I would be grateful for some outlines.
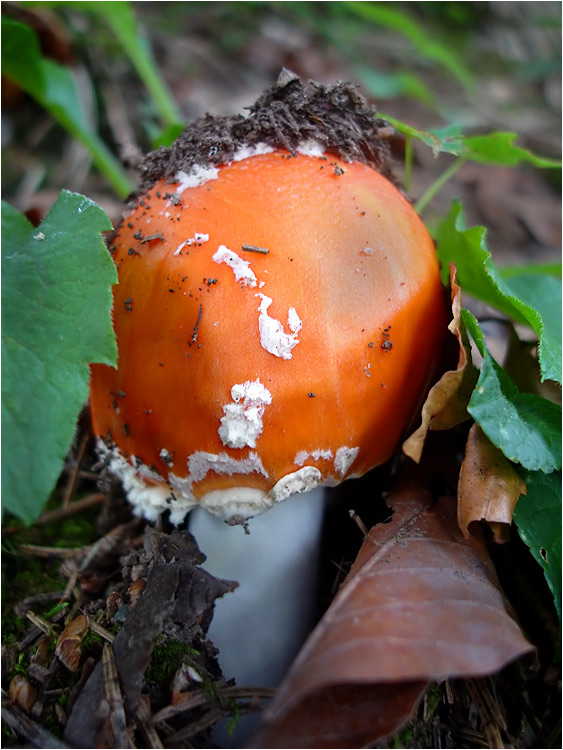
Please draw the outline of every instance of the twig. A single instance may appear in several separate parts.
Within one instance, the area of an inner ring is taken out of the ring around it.
[[[98,540],[89,548],[87,553],[79,567],[79,573],[88,568],[98,556],[106,555],[114,551],[121,542],[126,533],[129,529],[133,529],[142,521],[138,517],[131,521],[120,525]]]
[[[66,487],[63,495],[62,506],[64,509],[68,506],[75,491],[78,479],[78,475],[80,468],[90,437],[90,433],[84,432],[77,449],[73,467],[70,471]]]
[[[175,734],[165,739],[164,743],[164,747],[168,747],[175,748],[179,747],[179,743],[184,741],[194,736],[211,727],[219,721],[223,716],[223,711],[219,706],[211,709],[201,717],[185,726]]]
[[[53,629],[49,623],[41,617],[29,610],[26,614],[27,619],[34,625],[41,630],[44,634],[51,635]]]
[[[128,748],[132,746],[127,730],[127,724],[117,668],[113,651],[110,645],[106,644],[103,650],[102,658],[103,678],[103,690],[105,702],[109,710],[108,721],[104,726],[104,734],[109,728],[112,744],[105,745],[109,738],[103,736],[101,746]]]
[[[135,719],[138,725],[139,729],[145,740],[148,747],[158,750],[164,748],[160,737],[152,724],[152,720],[147,702],[146,703],[142,698],[137,707],[135,714]]]
[[[44,558],[52,557],[73,558],[77,553],[84,552],[90,549],[90,547],[74,548],[50,547],[26,544],[20,545],[19,550],[23,553],[25,553],[35,557]]]
[[[214,700],[206,692],[200,691],[192,695],[192,697],[179,704],[166,706],[154,715],[152,720],[154,724],[159,724],[176,715],[211,703]],[[272,698],[275,694],[275,690],[269,688],[257,687],[226,687],[218,689],[216,699],[220,701],[228,699],[257,701],[268,700]]]
[[[369,531],[361,519],[358,515],[355,510],[351,509],[350,508],[349,513],[350,517],[356,524],[360,530],[365,539],[369,535]]]
[[[109,643],[113,643],[115,636],[96,622],[89,617],[87,617],[89,629],[102,637]]]
[[[106,495],[102,493],[94,493],[71,503],[63,503],[62,507],[58,509],[44,513],[36,522],[36,524],[44,524],[52,521],[65,519],[73,515],[100,503],[107,499]]]
[[[63,597],[64,599],[64,592],[60,591],[54,591],[52,592],[46,592],[28,597],[17,604],[14,608],[17,615],[21,617],[25,616],[28,611],[37,605],[43,605],[55,601],[60,602]]]
[[[57,749],[65,750],[70,747],[66,743],[35,722],[20,710],[6,702],[6,704],[3,700],[1,712],[3,721],[16,733],[27,740],[27,747],[42,748],[46,750]]]
[[[260,254],[264,254],[266,255],[270,253],[270,250],[267,248],[246,244],[242,244],[242,251],[252,252]]]

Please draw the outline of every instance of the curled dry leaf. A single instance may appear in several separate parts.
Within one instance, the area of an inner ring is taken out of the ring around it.
[[[251,747],[316,748],[361,747],[378,742],[398,729],[410,715],[427,682],[457,677],[481,676],[498,671],[509,662],[534,651],[508,610],[485,546],[480,538],[464,538],[457,525],[455,498],[443,498],[433,503],[426,492],[414,484],[395,492],[390,499],[395,512],[391,522],[375,526],[367,536],[345,584],[300,653],[264,719]]]
[[[456,266],[450,264],[452,309],[453,318],[447,329],[458,338],[459,349],[458,369],[445,372],[440,379],[430,390],[422,409],[422,418],[421,425],[403,444],[402,448],[404,453],[418,463],[421,457],[428,430],[443,430],[448,429],[469,419],[469,415],[466,408],[477,380],[477,373],[472,364],[470,343],[461,319],[461,290],[456,281]]]
[[[511,524],[515,506],[521,494],[526,494],[526,486],[510,461],[492,443],[475,423],[469,433],[464,460],[461,467],[458,486],[458,524],[464,535],[469,536],[469,526],[473,521],[488,521],[499,540],[503,538],[503,526]]]
[[[88,619],[83,615],[79,615],[67,625],[57,641],[55,652],[59,659],[67,669],[73,672],[77,671],[80,662],[81,652],[81,643],[88,630]]]
[[[16,674],[12,679],[9,686],[9,696],[12,703],[27,712],[31,710],[37,698],[37,689],[29,681],[26,677],[21,674]]]

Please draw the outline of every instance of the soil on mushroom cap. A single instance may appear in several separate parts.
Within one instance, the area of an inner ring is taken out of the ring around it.
[[[188,171],[195,165],[217,165],[229,162],[239,149],[265,144],[273,148],[284,148],[295,155],[297,146],[308,141],[315,141],[322,145],[325,151],[333,152],[346,161],[358,161],[371,166],[393,181],[390,166],[389,138],[393,135],[393,129],[384,119],[377,117],[376,108],[365,100],[353,85],[338,83],[330,87],[312,82],[305,82],[285,69],[276,82],[250,107],[248,116],[214,117],[208,115],[189,126],[171,147],[159,149],[147,155],[140,168],[142,180],[139,190],[131,199],[151,188],[161,178],[170,178],[179,171]]]

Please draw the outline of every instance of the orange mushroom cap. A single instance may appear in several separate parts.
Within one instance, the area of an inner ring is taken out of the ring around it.
[[[149,518],[170,507],[172,521],[181,521],[189,508],[197,504],[230,521],[241,521],[300,491],[361,475],[391,458],[428,382],[429,373],[439,358],[446,323],[439,269],[432,241],[416,212],[390,181],[365,163],[346,162],[309,144],[298,152],[262,147],[242,151],[227,164],[184,172],[158,181],[140,197],[115,236],[113,255],[120,278],[114,294],[114,323],[119,349],[118,369],[100,365],[92,366],[91,402],[94,430],[103,440],[110,467],[121,477],[130,500]]]

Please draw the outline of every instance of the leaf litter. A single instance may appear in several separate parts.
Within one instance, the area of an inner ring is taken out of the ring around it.
[[[430,390],[422,408],[422,418],[420,426],[403,444],[402,448],[404,453],[418,463],[421,459],[425,440],[429,430],[447,430],[469,419],[467,407],[476,382],[478,374],[472,363],[470,342],[461,318],[461,287],[456,283],[456,267],[451,265],[451,301],[453,318],[447,329],[456,337],[459,349],[457,366],[455,370],[446,370],[435,385]]]
[[[482,520],[487,522],[492,529],[498,541],[507,540],[509,528],[512,523],[514,510],[521,495],[526,493],[526,485],[511,462],[487,438],[477,424],[473,424],[469,433],[464,460],[461,467],[458,488],[458,524],[464,535],[469,536],[469,527],[471,523]]]
[[[465,442],[468,427],[463,424],[447,433],[428,431],[422,471],[433,461],[451,492],[435,501],[427,490],[434,483],[426,475],[416,492],[404,488],[387,498],[395,513],[391,522],[372,527],[344,586],[312,637],[321,650],[305,649],[268,712],[253,746],[266,747],[361,747],[384,739],[405,724],[415,711],[425,711],[436,681],[443,680],[441,690],[451,691],[451,683],[470,705],[477,707],[475,693],[487,695],[486,675],[534,649],[523,637],[504,598],[477,527],[470,520],[472,536],[465,538],[455,523],[455,460],[431,442],[441,434],[449,444]],[[56,702],[58,681],[65,671],[59,658],[31,673],[41,696],[32,709],[33,720],[15,706],[4,703],[8,723],[26,737],[40,736],[40,746],[80,746],[133,747],[140,743],[153,747],[209,746],[206,732],[221,718],[250,710],[261,710],[273,691],[235,686],[223,678],[215,649],[204,637],[215,597],[233,589],[235,583],[215,580],[200,567],[204,559],[191,535],[183,531],[150,527],[132,516],[116,485],[102,481],[107,502],[93,502],[102,536],[96,541],[76,550],[27,545],[27,554],[60,559],[69,584],[53,598],[71,606],[49,618],[29,617],[35,628],[19,643],[20,652],[54,633],[61,644],[64,625],[78,629],[69,643],[78,681],[72,687],[64,711]],[[69,458],[68,483],[60,492],[69,503],[54,512],[56,520],[67,519],[75,503],[79,512],[87,512],[80,500],[72,501],[73,493],[84,489],[81,478],[90,482],[99,476],[87,466],[80,472]],[[156,686],[153,673],[168,644],[185,646],[162,684]],[[66,743],[36,723],[54,709]],[[471,363],[463,344],[459,317],[454,326],[462,367]],[[483,732],[505,731],[492,720],[493,709],[483,709]],[[453,282],[453,299],[460,309],[459,290]],[[457,399],[456,387],[446,390],[446,399]],[[472,694],[466,678],[473,674],[476,679]],[[97,644],[87,643],[92,634],[102,635]],[[453,369],[458,386],[464,375]],[[77,453],[84,439],[77,435]],[[84,617],[90,628],[83,636]],[[446,730],[435,728],[441,738]]]
[[[394,491],[386,502],[395,511],[391,522],[372,527],[341,590],[300,653],[270,707],[265,711],[263,723],[253,741],[251,747],[361,747],[375,744],[399,729],[411,714],[428,683],[460,677],[480,677],[498,671],[517,658],[534,654],[534,647],[526,640],[502,591],[483,540],[477,536],[465,538],[457,526],[455,497],[441,497],[434,501],[421,485],[406,485]]]
[[[259,710],[273,691],[241,688],[223,678],[215,648],[206,638],[215,599],[235,589],[238,583],[215,578],[200,566],[205,560],[190,532],[177,529],[152,528],[139,519],[134,519],[118,485],[102,480],[106,501],[90,505],[101,538],[83,546],[61,548],[30,544],[20,546],[26,559],[57,565],[60,577],[69,579],[67,585],[55,591],[32,595],[16,605],[16,612],[30,623],[19,627],[20,640],[3,648],[3,677],[10,676],[11,694],[3,694],[2,711],[6,724],[36,747],[185,747],[225,714]],[[79,469],[69,455],[67,484],[62,482],[58,492],[69,499],[68,505],[45,514],[33,534],[41,533],[42,525],[73,521],[72,514],[85,512],[84,503],[72,498],[101,477],[90,469],[96,460],[92,451],[82,452]],[[90,425],[83,419],[75,441],[76,456]],[[9,533],[23,533],[16,527],[6,527]]]
[[[481,169],[479,165],[466,165],[458,176],[454,191],[467,186],[464,197],[464,204],[481,214],[487,211],[495,220],[492,230],[495,235],[495,252],[504,250],[505,254],[514,253],[514,247],[527,260],[529,256],[523,252],[529,249],[529,240],[524,231],[521,238],[513,238],[512,233],[518,228],[522,213],[521,209],[525,209],[524,220],[526,227],[536,238],[538,247],[531,246],[532,252],[539,252],[542,244],[549,247],[553,244],[557,246],[560,240],[557,236],[557,220],[560,215],[560,196],[552,193],[542,196],[533,181],[533,176],[530,170],[517,172],[522,176],[523,190],[527,199],[521,201],[517,211],[512,209],[509,216],[495,210],[499,207],[504,210],[504,204],[508,194],[507,186],[495,177],[500,170]],[[463,682],[464,688],[459,690],[461,681],[447,681],[442,684],[441,699],[451,704],[455,697],[471,716],[479,715],[488,726],[486,739],[479,735],[470,721],[464,722],[468,715],[459,715],[456,723],[459,744],[454,744],[455,740],[446,746],[484,746],[486,740],[491,747],[502,747],[498,733],[495,737],[495,722],[499,721],[495,704],[499,703],[499,697],[495,693],[493,680],[489,678],[482,678]],[[29,743],[39,747],[64,747],[65,743],[53,735],[24,712],[12,707],[7,708],[3,703],[3,715],[8,718],[12,727],[26,727],[21,736],[29,737]],[[436,697],[432,688],[426,692],[419,705],[419,713],[421,722],[430,729],[435,740],[433,745],[417,745],[415,739],[410,746],[416,747],[430,746],[434,747],[445,746],[440,742],[448,739],[444,737],[443,728],[433,724],[439,712],[433,713],[433,707]],[[367,686],[358,686],[356,694],[352,696],[351,688],[346,688],[351,699],[350,707],[357,705],[359,714],[371,714],[372,721],[376,722],[380,714],[379,705],[371,702],[375,697],[367,692],[361,692]],[[528,734],[528,744],[513,744],[513,746],[557,747],[557,739],[549,736],[543,737],[541,728],[537,725],[545,719],[537,713],[529,718],[530,723],[535,721],[535,729],[530,737]],[[83,577],[75,579],[76,590],[82,588],[85,583],[93,584],[102,565],[102,560],[98,559],[95,570],[83,570]],[[19,644],[22,649],[29,648],[25,642],[38,643],[43,631],[32,625]],[[192,706],[202,706],[208,698],[200,692],[195,691],[193,697],[185,701]],[[63,627],[64,611],[48,619],[59,633]],[[214,82],[207,79],[199,90],[200,94],[212,96]],[[542,508],[546,489],[541,487],[538,501],[531,511],[532,516]],[[9,662],[14,663],[12,659],[17,661],[17,649],[13,649],[13,644],[8,644],[6,650]],[[544,205],[550,205],[554,221],[546,220],[543,210]],[[487,194],[475,189],[476,174],[483,186],[489,187]],[[173,706],[169,703],[160,713],[162,717],[173,715]],[[419,174],[431,180],[435,178],[431,169],[419,170]],[[541,546],[538,542],[538,559],[542,560],[546,552],[544,539]],[[527,687],[516,680],[514,681],[514,691],[523,693]],[[278,56],[271,69],[277,70],[285,60],[279,59],[282,53],[278,52]],[[429,435],[427,441],[429,445],[425,452],[425,460],[432,449],[432,441],[433,435]],[[126,587],[120,589],[124,602],[128,602],[128,592]],[[545,683],[540,682],[540,692],[550,685],[550,680],[545,678]],[[85,662],[92,661],[91,651],[85,649]],[[127,541],[138,542],[138,537],[134,538],[132,532],[128,532]],[[534,609],[539,620],[546,613],[542,610]],[[539,113],[533,121],[532,129],[538,128]],[[553,553],[560,553],[560,542],[553,546]],[[504,545],[495,549],[505,552],[512,545]],[[57,601],[56,597],[44,605],[48,608]],[[314,45],[307,44],[307,54],[311,54]],[[73,607],[77,604],[67,591],[67,600],[74,602]],[[555,713],[560,716],[560,705],[555,705]],[[67,548],[67,561],[71,554],[78,554]],[[272,43],[265,46],[271,56]],[[36,602],[27,608],[39,607],[40,603]],[[220,688],[223,693],[236,688]],[[521,503],[518,507],[523,514],[525,508]],[[85,680],[76,689],[77,694],[86,680]],[[197,98],[191,96],[191,107]],[[64,725],[64,716],[61,715],[60,724]],[[400,739],[389,746],[397,746],[397,742],[402,743]],[[115,217],[119,212],[119,207],[115,207]],[[54,548],[51,548],[51,557],[55,555]],[[522,563],[521,559],[517,558],[518,567]],[[261,66],[262,74],[267,66]],[[101,654],[97,653],[95,658],[101,658]],[[35,716],[41,716],[40,712],[35,712]],[[125,569],[124,576],[130,575]],[[549,666],[544,673],[547,677]],[[520,97],[520,85],[517,92]],[[83,675],[89,670],[83,669]],[[475,524],[471,524],[472,532]],[[49,560],[46,556],[41,560]],[[382,35],[388,35],[385,30]],[[407,104],[412,109],[412,103]],[[513,169],[510,174],[516,174]],[[550,555],[552,547],[548,548]],[[415,684],[414,690],[419,690]],[[206,107],[205,101],[201,106]],[[302,49],[300,55],[305,54]],[[230,88],[235,91],[236,86]],[[156,742],[152,746],[159,746]],[[107,503],[101,507],[106,508]],[[504,727],[500,721],[499,726]],[[514,8],[519,4],[513,4]]]

